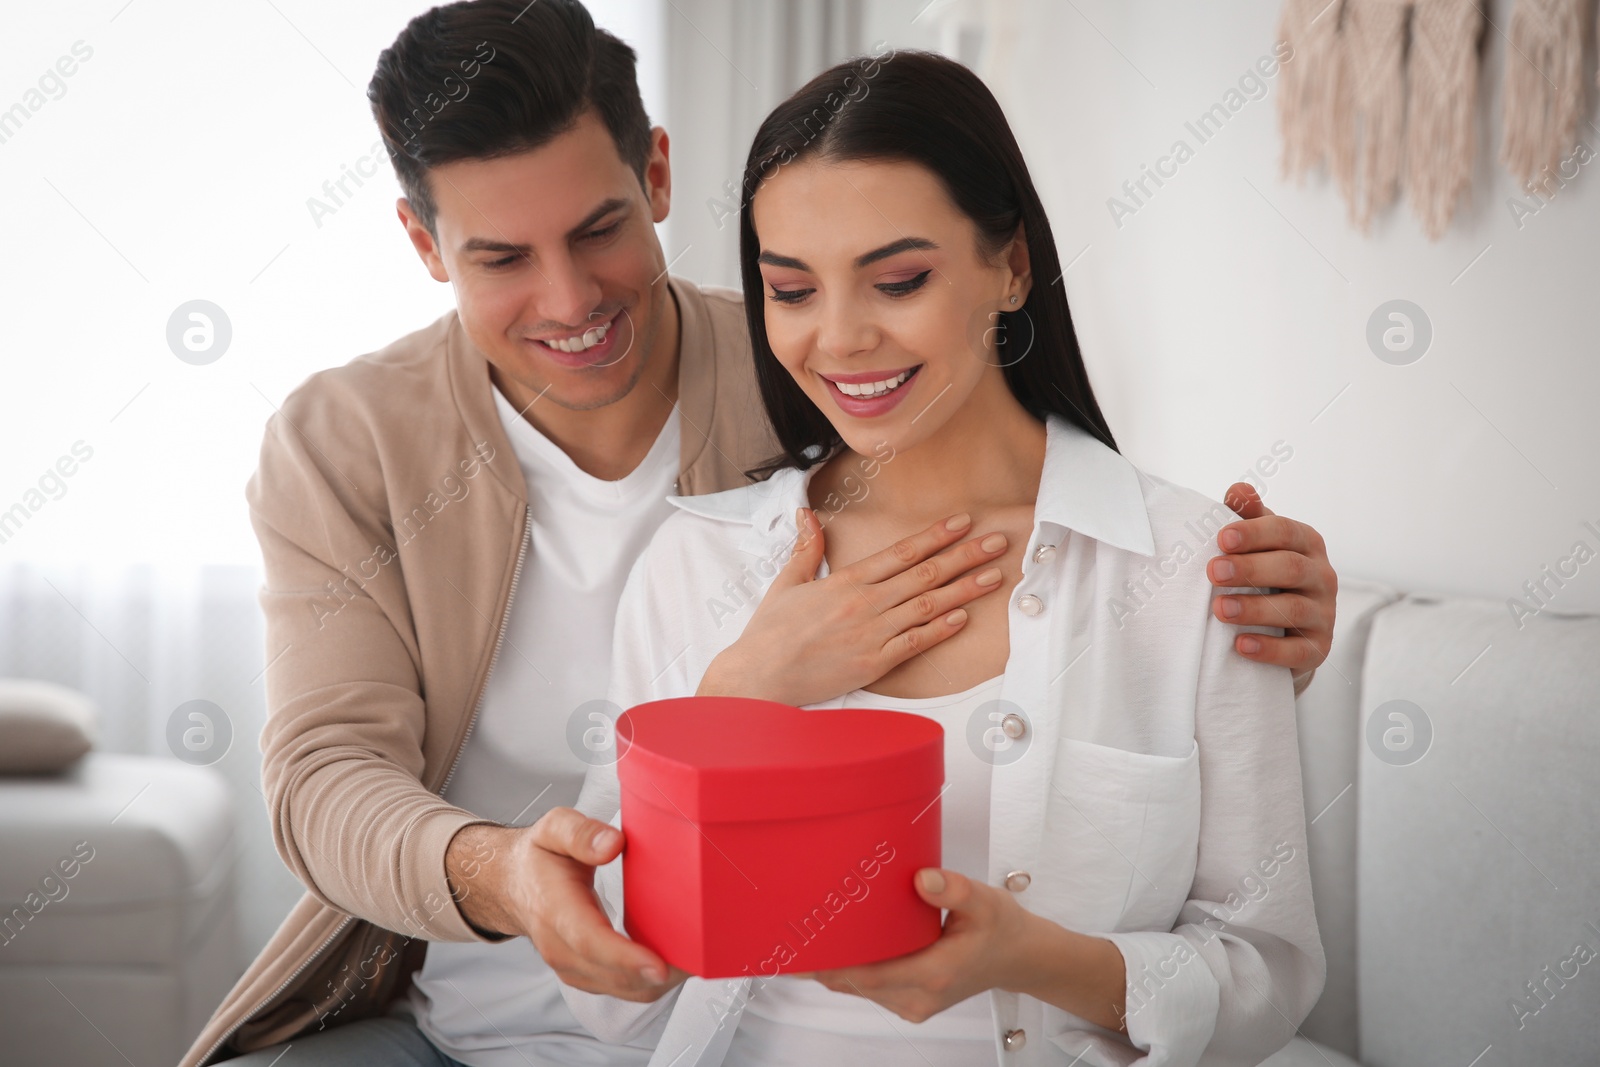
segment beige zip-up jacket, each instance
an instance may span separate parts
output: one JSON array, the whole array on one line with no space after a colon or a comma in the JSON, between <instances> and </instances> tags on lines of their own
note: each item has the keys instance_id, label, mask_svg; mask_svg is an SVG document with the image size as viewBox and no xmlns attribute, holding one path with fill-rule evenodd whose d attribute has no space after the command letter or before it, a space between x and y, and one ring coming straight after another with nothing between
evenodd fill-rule
<instances>
[{"instance_id":1,"label":"beige zip-up jacket","mask_svg":"<svg viewBox=\"0 0 1600 1067\"><path fill-rule=\"evenodd\" d=\"M264 557L268 722L261 736L264 790L277 850L308 891L222 1002L180 1064L195 1067L384 1011L406 988L430 941L483 941L453 902L445 873L445 848L461 826L488 821L442 800L500 647L509 604L527 554L525 480L495 409L488 364L453 313L375 353L314 375L294 391L268 423L257 469L246 494ZM740 294L670 278L680 317L679 388L682 446L677 494L718 492L749 482L743 472L776 455L777 444L762 413Z\"/></svg>"}]
</instances>

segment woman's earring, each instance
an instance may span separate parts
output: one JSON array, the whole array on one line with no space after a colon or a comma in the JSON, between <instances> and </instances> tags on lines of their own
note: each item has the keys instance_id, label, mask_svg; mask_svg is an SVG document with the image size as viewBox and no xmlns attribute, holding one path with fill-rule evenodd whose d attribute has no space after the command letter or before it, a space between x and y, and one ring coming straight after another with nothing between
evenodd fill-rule
<instances>
[{"instance_id":1,"label":"woman's earring","mask_svg":"<svg viewBox=\"0 0 1600 1067\"><path fill-rule=\"evenodd\" d=\"M1014 305L1018 302L1018 296L1014 294L1010 298L1010 303Z\"/></svg>"}]
</instances>

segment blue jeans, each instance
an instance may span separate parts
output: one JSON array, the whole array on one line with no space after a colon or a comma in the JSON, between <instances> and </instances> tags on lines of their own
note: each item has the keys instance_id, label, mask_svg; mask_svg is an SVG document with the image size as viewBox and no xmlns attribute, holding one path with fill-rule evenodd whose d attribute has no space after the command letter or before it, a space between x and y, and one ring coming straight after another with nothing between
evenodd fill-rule
<instances>
[{"instance_id":1,"label":"blue jeans","mask_svg":"<svg viewBox=\"0 0 1600 1067\"><path fill-rule=\"evenodd\" d=\"M436 1047L408 1018L387 1016L361 1020L316 1033L303 1035L284 1043L264 1048L225 1062L233 1067L395 1067L464 1067Z\"/></svg>"}]
</instances>

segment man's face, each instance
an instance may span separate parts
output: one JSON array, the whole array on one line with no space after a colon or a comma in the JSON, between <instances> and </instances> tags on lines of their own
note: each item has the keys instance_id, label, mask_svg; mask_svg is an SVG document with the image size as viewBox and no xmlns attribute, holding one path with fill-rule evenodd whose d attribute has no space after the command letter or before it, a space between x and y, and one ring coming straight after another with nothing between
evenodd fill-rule
<instances>
[{"instance_id":1,"label":"man's face","mask_svg":"<svg viewBox=\"0 0 1600 1067\"><path fill-rule=\"evenodd\" d=\"M568 409L586 410L614 403L629 393L660 344L665 303L669 301L664 258L653 224L667 216L670 190L666 134L657 127L644 183L622 159L608 130L593 112L584 113L573 128L536 149L496 159L460 161L432 168L428 177L437 209L435 241L402 199L398 211L433 278L453 283L459 316L470 339L484 352L521 407L537 397Z\"/></svg>"}]
</instances>

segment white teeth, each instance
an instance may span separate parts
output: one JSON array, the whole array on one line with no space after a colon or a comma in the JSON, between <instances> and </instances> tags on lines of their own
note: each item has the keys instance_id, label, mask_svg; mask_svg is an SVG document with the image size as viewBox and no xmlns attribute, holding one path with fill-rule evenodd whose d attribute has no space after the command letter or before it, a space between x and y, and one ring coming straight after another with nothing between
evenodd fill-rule
<instances>
[{"instance_id":1,"label":"white teeth","mask_svg":"<svg viewBox=\"0 0 1600 1067\"><path fill-rule=\"evenodd\" d=\"M603 342L612 323L609 322L589 329L579 336L569 338L545 340L543 343L554 349L567 353L577 353L590 349Z\"/></svg>"},{"instance_id":2,"label":"white teeth","mask_svg":"<svg viewBox=\"0 0 1600 1067\"><path fill-rule=\"evenodd\" d=\"M907 370L894 377L875 382L854 383L838 382L834 383L840 391L848 395L855 396L875 397L883 395L893 390L909 378L911 371Z\"/></svg>"}]
</instances>

